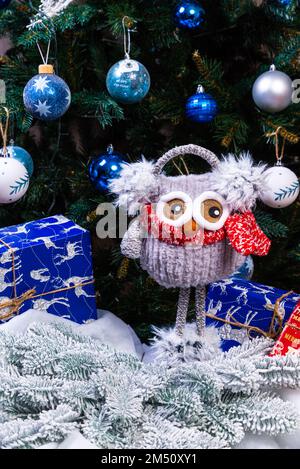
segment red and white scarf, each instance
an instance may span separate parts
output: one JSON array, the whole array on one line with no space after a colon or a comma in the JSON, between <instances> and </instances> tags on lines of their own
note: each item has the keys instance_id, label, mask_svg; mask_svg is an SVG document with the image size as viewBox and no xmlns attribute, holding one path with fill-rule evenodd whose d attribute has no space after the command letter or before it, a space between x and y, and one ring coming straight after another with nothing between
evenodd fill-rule
<instances>
[{"instance_id":1,"label":"red and white scarf","mask_svg":"<svg viewBox=\"0 0 300 469\"><path fill-rule=\"evenodd\" d=\"M252 254L260 256L264 256L268 254L270 248L271 242L259 227L252 212L236 213L228 217L224 225L221 229L214 231L200 229L196 234L190 237L184 233L184 227L174 227L160 220L156 214L155 210L151 204L146 204L141 212L141 224L148 234L168 244L181 246L188 245L210 245L223 240L226 238L235 250L245 256Z\"/></svg>"}]
</instances>

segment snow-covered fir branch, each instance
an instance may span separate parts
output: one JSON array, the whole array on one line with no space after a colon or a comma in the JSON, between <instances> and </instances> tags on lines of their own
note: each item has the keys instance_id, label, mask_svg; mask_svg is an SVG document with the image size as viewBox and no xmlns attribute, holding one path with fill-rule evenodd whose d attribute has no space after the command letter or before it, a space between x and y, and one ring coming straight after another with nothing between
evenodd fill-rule
<instances>
[{"instance_id":1,"label":"snow-covered fir branch","mask_svg":"<svg viewBox=\"0 0 300 469\"><path fill-rule=\"evenodd\" d=\"M41 0L40 7L39 6L40 11L46 15L47 17L51 18L57 15L63 11L68 5L74 1L75 0Z\"/></svg>"},{"instance_id":2,"label":"snow-covered fir branch","mask_svg":"<svg viewBox=\"0 0 300 469\"><path fill-rule=\"evenodd\" d=\"M264 433L275 435L292 431L299 425L299 416L291 403L284 402L281 398L265 389L269 386L283 387L289 383L293 386L299 385L300 357L268 359L267 353L270 349L270 342L265 339L258 339L204 361L161 363L144 364L132 355L118 352L94 339L79 334L60 324L55 325L39 323L31 325L24 334L0 331L0 448L35 448L50 442L58 442L77 428L92 443L101 448L156 448L160 449L197 448L232 448L244 438L245 432Z\"/></svg>"},{"instance_id":3,"label":"snow-covered fir branch","mask_svg":"<svg viewBox=\"0 0 300 469\"><path fill-rule=\"evenodd\" d=\"M31 29L38 24L43 22L45 18L49 19L53 18L58 15L64 10L66 9L68 5L72 3L75 0L41 0L38 13L35 14L31 19L29 24L26 28Z\"/></svg>"}]
</instances>

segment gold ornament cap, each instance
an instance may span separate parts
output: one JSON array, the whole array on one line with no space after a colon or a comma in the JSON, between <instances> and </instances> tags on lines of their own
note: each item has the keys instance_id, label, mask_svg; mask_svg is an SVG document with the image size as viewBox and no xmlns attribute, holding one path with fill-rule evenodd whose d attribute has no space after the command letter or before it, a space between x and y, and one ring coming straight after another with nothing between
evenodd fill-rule
<instances>
[{"instance_id":1,"label":"gold ornament cap","mask_svg":"<svg viewBox=\"0 0 300 469\"><path fill-rule=\"evenodd\" d=\"M49 64L42 64L40 65L39 66L39 74L54 74L54 69L53 65Z\"/></svg>"}]
</instances>

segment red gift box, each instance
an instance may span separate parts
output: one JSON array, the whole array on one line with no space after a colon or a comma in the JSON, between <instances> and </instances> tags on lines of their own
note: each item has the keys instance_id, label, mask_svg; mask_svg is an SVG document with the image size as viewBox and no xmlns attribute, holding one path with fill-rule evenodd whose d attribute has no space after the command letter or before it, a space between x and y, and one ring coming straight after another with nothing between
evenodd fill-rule
<instances>
[{"instance_id":1,"label":"red gift box","mask_svg":"<svg viewBox=\"0 0 300 469\"><path fill-rule=\"evenodd\" d=\"M272 350L269 355L272 356L283 356L289 353L300 353L300 302L298 302L295 308L275 344Z\"/></svg>"}]
</instances>

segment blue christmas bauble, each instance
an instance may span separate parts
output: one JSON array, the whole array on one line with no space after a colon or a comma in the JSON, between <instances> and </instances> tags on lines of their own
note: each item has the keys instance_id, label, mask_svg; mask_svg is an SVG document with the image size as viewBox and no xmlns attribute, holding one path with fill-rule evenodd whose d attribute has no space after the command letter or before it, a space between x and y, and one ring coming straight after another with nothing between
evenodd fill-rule
<instances>
[{"instance_id":1,"label":"blue christmas bauble","mask_svg":"<svg viewBox=\"0 0 300 469\"><path fill-rule=\"evenodd\" d=\"M242 279L249 280L252 278L254 271L254 264L252 256L248 256L245 261L231 276L233 278L238 278Z\"/></svg>"},{"instance_id":2,"label":"blue christmas bauble","mask_svg":"<svg viewBox=\"0 0 300 469\"><path fill-rule=\"evenodd\" d=\"M41 120L48 121L57 119L63 115L69 108L71 101L71 93L69 88L63 79L53 73L39 73L30 80L24 88L23 95L24 104L27 111L34 117ZM47 66L49 70L51 70L51 66Z\"/></svg>"},{"instance_id":3,"label":"blue christmas bauble","mask_svg":"<svg viewBox=\"0 0 300 469\"><path fill-rule=\"evenodd\" d=\"M209 94L204 92L203 87L198 87L197 93L188 98L186 105L186 114L187 118L195 122L205 123L209 123L214 119L218 112L218 107L216 102L214 98Z\"/></svg>"},{"instance_id":4,"label":"blue christmas bauble","mask_svg":"<svg viewBox=\"0 0 300 469\"><path fill-rule=\"evenodd\" d=\"M292 0L277 0L279 4L281 4L283 6L288 6L294 1Z\"/></svg>"},{"instance_id":5,"label":"blue christmas bauble","mask_svg":"<svg viewBox=\"0 0 300 469\"><path fill-rule=\"evenodd\" d=\"M185 0L180 2L175 8L174 14L176 23L178 27L186 29L192 29L196 28L200 26L204 20L204 16L205 12L198 2L191 0Z\"/></svg>"},{"instance_id":6,"label":"blue christmas bauble","mask_svg":"<svg viewBox=\"0 0 300 469\"><path fill-rule=\"evenodd\" d=\"M124 104L132 104L141 101L147 94L150 88L150 75L146 68L140 62L127 58L118 62L111 67L107 75L106 84L109 94L117 101Z\"/></svg>"},{"instance_id":7,"label":"blue christmas bauble","mask_svg":"<svg viewBox=\"0 0 300 469\"><path fill-rule=\"evenodd\" d=\"M9 156L15 159L16 159L24 165L28 173L29 177L31 177L33 173L34 168L34 164L31 155L23 148L18 146L12 145L10 145L6 147L6 156ZM3 147L0 151L0 156L4 156Z\"/></svg>"},{"instance_id":8,"label":"blue christmas bauble","mask_svg":"<svg viewBox=\"0 0 300 469\"><path fill-rule=\"evenodd\" d=\"M122 168L122 163L124 163L123 155L115 151L111 145L108 148L106 153L98 155L97 157L93 158L89 165L88 170L90 179L96 189L103 193L105 193L108 189L108 185L109 181L119 176L120 172Z\"/></svg>"},{"instance_id":9,"label":"blue christmas bauble","mask_svg":"<svg viewBox=\"0 0 300 469\"><path fill-rule=\"evenodd\" d=\"M12 1L10 0L0 0L0 9L2 9L9 5L9 3Z\"/></svg>"}]
</instances>

